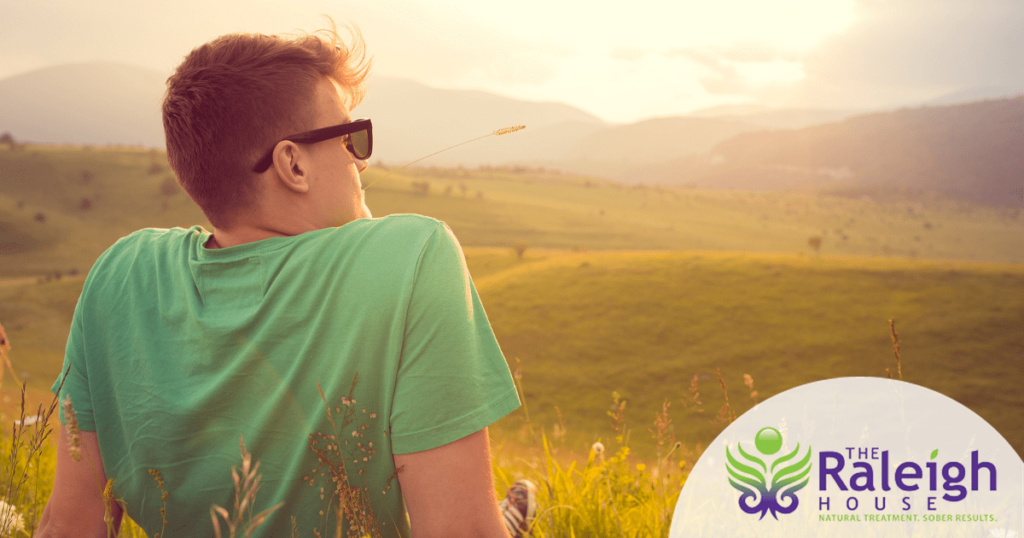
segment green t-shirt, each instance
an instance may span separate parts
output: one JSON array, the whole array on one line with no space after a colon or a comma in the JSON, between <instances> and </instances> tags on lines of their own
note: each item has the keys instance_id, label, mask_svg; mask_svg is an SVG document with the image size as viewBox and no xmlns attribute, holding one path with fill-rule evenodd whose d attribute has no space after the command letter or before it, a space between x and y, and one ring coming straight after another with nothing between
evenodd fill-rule
<instances>
[{"instance_id":1,"label":"green t-shirt","mask_svg":"<svg viewBox=\"0 0 1024 538\"><path fill-rule=\"evenodd\" d=\"M326 506L334 490L330 475L309 446L314 439L319 450L341 449L350 486L362 488L385 536L410 535L392 456L436 448L481 430L518 407L519 402L511 376L468 273L459 243L445 224L423 216L399 215L354 221L343 226L220 249L204 248L210 234L201 228L139 231L121 239L98 259L86 281L74 315L63 367L68 373L59 398L71 397L81 430L97 431L104 467L116 497L126 501L128 514L151 536L161 531L161 493L149 469L159 470L165 483L167 536L212 536L211 504L231 509L233 501L232 466L241 466L240 436L263 475L253 514L284 500L285 504L257 532L263 536L290 536L294 515L299 536L333 535L334 520ZM330 406L333 427L317 384Z\"/></svg>"}]
</instances>

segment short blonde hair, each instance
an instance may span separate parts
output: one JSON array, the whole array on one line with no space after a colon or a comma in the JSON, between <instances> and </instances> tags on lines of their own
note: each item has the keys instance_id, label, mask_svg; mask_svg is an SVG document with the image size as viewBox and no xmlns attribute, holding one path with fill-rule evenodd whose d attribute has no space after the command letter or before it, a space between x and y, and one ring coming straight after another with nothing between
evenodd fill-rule
<instances>
[{"instance_id":1,"label":"short blonde hair","mask_svg":"<svg viewBox=\"0 0 1024 538\"><path fill-rule=\"evenodd\" d=\"M312 128L316 86L325 77L335 80L346 95L348 108L354 108L362 100L370 63L365 54L365 44L357 28L350 28L351 45L345 45L332 20L330 29L288 37L255 34L231 34L220 37L193 50L167 81L168 88L163 104L163 119L169 163L183 189L200 207L214 226L224 226L254 201L256 180L252 167L261 154L286 136Z\"/></svg>"}]
</instances>

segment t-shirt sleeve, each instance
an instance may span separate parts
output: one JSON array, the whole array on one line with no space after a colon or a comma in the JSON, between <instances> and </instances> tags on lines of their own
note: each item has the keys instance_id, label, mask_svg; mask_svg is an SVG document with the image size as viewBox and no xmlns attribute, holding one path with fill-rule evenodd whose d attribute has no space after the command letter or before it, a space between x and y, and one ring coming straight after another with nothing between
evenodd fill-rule
<instances>
[{"instance_id":1,"label":"t-shirt sleeve","mask_svg":"<svg viewBox=\"0 0 1024 538\"><path fill-rule=\"evenodd\" d=\"M459 244L449 228L441 222L423 247L416 273L407 314L405 333L390 420L393 453L403 454L427 450L447 444L481 430L517 408L519 401L511 375L488 321L471 279Z\"/></svg>"},{"instance_id":2,"label":"t-shirt sleeve","mask_svg":"<svg viewBox=\"0 0 1024 538\"><path fill-rule=\"evenodd\" d=\"M79 300L76 307L68 340L62 370L50 390L59 397L59 416L62 423L66 424L64 405L65 399L70 398L79 429L85 431L92 431L96 430L87 375L84 340L85 336L84 327L84 313L83 303L85 291Z\"/></svg>"}]
</instances>

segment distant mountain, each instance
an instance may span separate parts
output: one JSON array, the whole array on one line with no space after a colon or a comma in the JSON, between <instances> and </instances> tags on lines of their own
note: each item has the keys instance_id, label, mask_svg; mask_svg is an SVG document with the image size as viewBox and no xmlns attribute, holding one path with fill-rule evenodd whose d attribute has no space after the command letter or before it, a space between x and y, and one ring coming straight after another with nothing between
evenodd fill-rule
<instances>
[{"instance_id":1,"label":"distant mountain","mask_svg":"<svg viewBox=\"0 0 1024 538\"><path fill-rule=\"evenodd\" d=\"M474 166L481 164L514 165L540 167L634 183L639 181L633 175L636 166L673 159L679 156L707 152L716 144L737 134L758 129L753 126L739 122L710 119L671 117L650 119L623 125L603 125L580 122L566 122L527 129L507 137L486 139L432 158L429 162L435 164Z\"/></svg>"},{"instance_id":2,"label":"distant mountain","mask_svg":"<svg viewBox=\"0 0 1024 538\"><path fill-rule=\"evenodd\" d=\"M744 133L719 144L706 156L686 158L663 164L648 172L665 182L727 188L769 190L809 186L853 194L935 192L977 202L1014 207L1024 206L1024 97L941 107L923 107L855 117L842 122L789 131Z\"/></svg>"},{"instance_id":3,"label":"distant mountain","mask_svg":"<svg viewBox=\"0 0 1024 538\"><path fill-rule=\"evenodd\" d=\"M717 118L727 116L733 117L772 111L773 109L769 106L754 103L740 104L722 105L695 110L686 115L694 117Z\"/></svg>"},{"instance_id":4,"label":"distant mountain","mask_svg":"<svg viewBox=\"0 0 1024 538\"><path fill-rule=\"evenodd\" d=\"M563 135L575 135L606 125L601 119L577 108L560 103L522 101L481 91L440 89L427 86L411 80L376 76L369 79L365 100L353 112L354 116L372 118L374 125L376 158L389 164L402 164L442 149L489 133L500 128L523 124L532 132L561 124L576 125L580 128L556 128ZM487 163L500 164L493 161L494 155L485 144L473 144L458 152L448 152L433 158L424 164L474 166ZM523 137L521 132L500 141Z\"/></svg>"},{"instance_id":5,"label":"distant mountain","mask_svg":"<svg viewBox=\"0 0 1024 538\"><path fill-rule=\"evenodd\" d=\"M606 178L628 183L640 183L648 180L636 174L639 168L676 159L682 156L705 154L718 143L741 133L758 130L756 126L731 120L679 117L649 119L630 124L603 127L578 138L563 138L554 159L531 163L573 173ZM511 153L509 157L530 165L526 155ZM545 136L547 130L538 132L535 136Z\"/></svg>"},{"instance_id":6,"label":"distant mountain","mask_svg":"<svg viewBox=\"0 0 1024 538\"><path fill-rule=\"evenodd\" d=\"M694 117L709 118L738 121L764 128L773 129L795 129L842 120L864 112L847 109L778 109L755 104L745 105L726 105L703 109L692 112L688 115Z\"/></svg>"},{"instance_id":7,"label":"distant mountain","mask_svg":"<svg viewBox=\"0 0 1024 538\"><path fill-rule=\"evenodd\" d=\"M160 106L167 75L154 70L111 63L89 63L52 66L0 80L0 132L10 132L17 140L44 143L99 144L117 144L162 147L164 143Z\"/></svg>"},{"instance_id":8,"label":"distant mountain","mask_svg":"<svg viewBox=\"0 0 1024 538\"><path fill-rule=\"evenodd\" d=\"M850 117L851 111L824 109L772 109L755 105L717 107L681 117L653 118L629 124L608 124L589 113L562 103L521 101L481 91L437 89L404 79L371 77L365 101L352 114L373 119L375 130L374 162L396 166L510 125L526 124L527 130L502 137L489 137L424 160L424 166L523 165L607 178L629 183L656 183L754 189L812 187L855 192L890 190L931 190L986 203L1022 206L1023 97L952 106L916 108ZM17 140L43 143L120 144L162 147L164 140L159 110L167 75L151 70L111 63L59 65L0 80L0 132L10 131ZM954 100L973 96L964 92L942 98Z\"/></svg>"},{"instance_id":9,"label":"distant mountain","mask_svg":"<svg viewBox=\"0 0 1024 538\"><path fill-rule=\"evenodd\" d=\"M938 96L922 103L922 105L929 106L935 106L967 103L985 100L1012 98L1024 95L1024 87L977 87L971 88L963 89Z\"/></svg>"},{"instance_id":10,"label":"distant mountain","mask_svg":"<svg viewBox=\"0 0 1024 538\"><path fill-rule=\"evenodd\" d=\"M522 101L481 91L437 89L410 80L371 76L364 101L353 112L353 116L373 118L375 135L374 162L397 166L504 127L525 124L526 130L506 137L485 139L430 158L423 165L448 166L511 165L542 166L577 173L628 179L634 166L706 151L722 140L759 127L731 119L697 118L657 118L624 125L608 124L591 114L563 103ZM164 142L159 109L167 76L155 71L120 64L94 63L55 66L0 80L0 132L10 131L17 140L45 143L122 144L162 147Z\"/></svg>"}]
</instances>

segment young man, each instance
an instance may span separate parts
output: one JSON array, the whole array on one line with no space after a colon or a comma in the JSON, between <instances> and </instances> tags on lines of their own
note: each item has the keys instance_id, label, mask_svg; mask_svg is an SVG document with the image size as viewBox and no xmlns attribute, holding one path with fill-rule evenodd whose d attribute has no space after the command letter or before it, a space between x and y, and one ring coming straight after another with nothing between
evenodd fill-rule
<instances>
[{"instance_id":1,"label":"young man","mask_svg":"<svg viewBox=\"0 0 1024 538\"><path fill-rule=\"evenodd\" d=\"M373 147L370 121L354 121L349 110L359 103L367 70L361 40L349 49L333 30L293 39L258 35L227 35L192 51L169 80L163 109L169 161L182 187L202 209L217 231L145 229L123 238L100 257L89 274L75 313L62 374L53 387L74 409L80 436L61 428L55 485L38 536L106 536L102 487L112 478L112 522L116 529L123 509L152 536L213 536L212 506L234 507L231 467L240 465L240 437L263 477L250 514L284 503L257 530L262 536L334 535L338 498L344 496L349 519L375 522L385 536L507 536L495 497L486 427L519 406L513 382L468 273L458 242L444 223L414 214L371 219L358 178ZM503 507L526 513L526 491L518 486ZM71 445L79 443L83 461L71 458Z\"/></svg>"}]
</instances>

